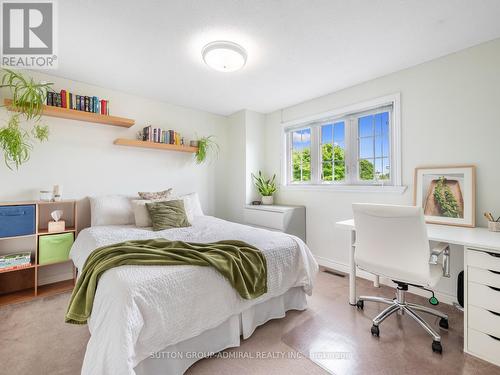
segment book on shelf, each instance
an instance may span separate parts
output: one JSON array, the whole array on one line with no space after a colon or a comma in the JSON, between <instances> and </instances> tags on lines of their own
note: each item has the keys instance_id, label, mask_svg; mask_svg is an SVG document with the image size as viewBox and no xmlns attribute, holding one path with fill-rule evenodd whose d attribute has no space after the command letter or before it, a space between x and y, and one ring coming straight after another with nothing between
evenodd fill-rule
<instances>
[{"instance_id":1,"label":"book on shelf","mask_svg":"<svg viewBox=\"0 0 500 375\"><path fill-rule=\"evenodd\" d=\"M0 271L2 271L19 268L27 267L31 265L31 252L21 252L19 253L13 253L0 256Z\"/></svg>"},{"instance_id":2,"label":"book on shelf","mask_svg":"<svg viewBox=\"0 0 500 375\"><path fill-rule=\"evenodd\" d=\"M87 96L75 94L63 88L60 92L47 92L46 99L46 105L87 112L105 115L109 115L109 101L95 96Z\"/></svg>"},{"instance_id":3,"label":"book on shelf","mask_svg":"<svg viewBox=\"0 0 500 375\"><path fill-rule=\"evenodd\" d=\"M150 124L150 126L144 127L143 130L143 141L151 141L152 135L151 137L152 127Z\"/></svg>"},{"instance_id":4,"label":"book on shelf","mask_svg":"<svg viewBox=\"0 0 500 375\"><path fill-rule=\"evenodd\" d=\"M60 92L61 100L61 107L63 108L67 108L66 97L66 92L65 90L61 90Z\"/></svg>"},{"instance_id":5,"label":"book on shelf","mask_svg":"<svg viewBox=\"0 0 500 375\"><path fill-rule=\"evenodd\" d=\"M184 145L184 139L181 134L172 130L164 130L160 128L154 128L150 125L143 128L142 133L142 141L166 144L180 145Z\"/></svg>"}]
</instances>

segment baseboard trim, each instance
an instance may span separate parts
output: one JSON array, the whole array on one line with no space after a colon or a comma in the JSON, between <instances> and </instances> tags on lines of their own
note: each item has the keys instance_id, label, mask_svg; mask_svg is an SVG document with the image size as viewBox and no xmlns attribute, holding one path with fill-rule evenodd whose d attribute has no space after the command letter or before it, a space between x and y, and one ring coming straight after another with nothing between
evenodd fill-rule
<instances>
[{"instance_id":1,"label":"baseboard trim","mask_svg":"<svg viewBox=\"0 0 500 375\"><path fill-rule=\"evenodd\" d=\"M337 262L327 258L319 256L315 256L316 259L319 265L338 271L348 274L349 272L349 265L344 263ZM436 296L440 302L447 304L452 305L458 301L456 295L445 293L438 291L434 291ZM367 280L374 281L375 277L374 275L362 270L358 269L356 273L357 277L360 277ZM429 293L419 288L409 286L409 292L413 294L425 297L429 297ZM380 284L381 284L395 288L395 284L391 280L381 276L380 280Z\"/></svg>"}]
</instances>

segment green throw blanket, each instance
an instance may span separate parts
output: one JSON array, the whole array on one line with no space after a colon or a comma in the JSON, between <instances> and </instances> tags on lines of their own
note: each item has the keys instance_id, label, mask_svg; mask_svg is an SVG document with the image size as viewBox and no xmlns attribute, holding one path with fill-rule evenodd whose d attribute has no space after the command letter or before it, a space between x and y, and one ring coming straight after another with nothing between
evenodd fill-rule
<instances>
[{"instance_id":1,"label":"green throw blanket","mask_svg":"<svg viewBox=\"0 0 500 375\"><path fill-rule=\"evenodd\" d=\"M229 240L212 243L188 243L180 241L171 241L163 239L128 241L99 248L92 252L86 261L72 294L65 319L66 323L79 324L85 324L91 313L98 280L103 273L112 268L124 265L186 265L209 266L214 268L225 277L243 299L254 299L267 292L267 264L264 255L256 248L242 241Z\"/></svg>"}]
</instances>

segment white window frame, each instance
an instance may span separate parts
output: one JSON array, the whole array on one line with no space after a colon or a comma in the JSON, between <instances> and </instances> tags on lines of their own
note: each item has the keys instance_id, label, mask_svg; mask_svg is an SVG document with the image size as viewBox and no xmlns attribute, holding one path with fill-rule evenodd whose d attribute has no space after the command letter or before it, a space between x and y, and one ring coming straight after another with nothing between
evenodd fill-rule
<instances>
[{"instance_id":1,"label":"white window frame","mask_svg":"<svg viewBox=\"0 0 500 375\"><path fill-rule=\"evenodd\" d=\"M393 192L402 193L407 189L402 184L401 126L400 93L386 96L358 103L319 114L295 120L282 123L281 129L282 139L281 166L281 185L286 190L324 190L386 192ZM392 113L390 113L390 163L391 167L390 180L381 180L377 183L372 181L365 181L359 180L358 161L358 125L347 121L353 121L361 115L380 112L381 107L392 106ZM345 181L321 181L321 125L334 123L345 120L345 130L346 164L347 172ZM311 181L291 182L292 167L291 161L291 131L292 131L311 127Z\"/></svg>"}]
</instances>

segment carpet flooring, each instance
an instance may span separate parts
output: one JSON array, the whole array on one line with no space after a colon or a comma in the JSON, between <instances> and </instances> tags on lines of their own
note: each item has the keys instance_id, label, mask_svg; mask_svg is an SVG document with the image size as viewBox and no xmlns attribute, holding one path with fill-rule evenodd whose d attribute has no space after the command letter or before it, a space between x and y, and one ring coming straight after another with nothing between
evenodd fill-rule
<instances>
[{"instance_id":1,"label":"carpet flooring","mask_svg":"<svg viewBox=\"0 0 500 375\"><path fill-rule=\"evenodd\" d=\"M252 337L242 342L240 347L227 350L219 358L204 359L196 363L186 373L190 375L211 374L258 374L309 374L422 374L477 374L500 375L500 368L462 353L463 327L463 314L447 304L438 307L450 315L450 330L442 330L443 355L432 353L430 337L412 320L406 316L393 315L381 324L379 339L370 335L371 318L385 307L374 303L366 303L363 312L347 304L348 287L347 278L321 272L317 279L313 297L309 299L309 309L302 312L290 311L284 319L271 321L256 330ZM55 296L0 308L0 359L1 363L0 374L49 374L54 375L79 374L89 336L87 327L64 324L63 319L69 297L67 293ZM393 292L389 287L374 288L367 280L358 279L358 292L362 294L392 296ZM427 315L423 317L438 329L438 320ZM425 303L426 299L416 296L408 296L412 302Z\"/></svg>"}]
</instances>

